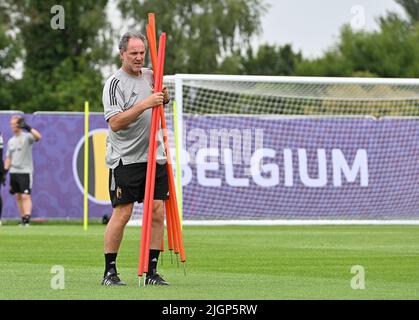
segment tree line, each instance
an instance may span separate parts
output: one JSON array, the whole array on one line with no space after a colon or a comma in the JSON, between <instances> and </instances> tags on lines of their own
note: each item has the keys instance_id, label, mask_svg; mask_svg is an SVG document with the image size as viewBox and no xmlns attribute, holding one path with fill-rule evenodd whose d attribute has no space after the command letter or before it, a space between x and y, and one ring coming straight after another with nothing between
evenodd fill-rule
<instances>
[{"instance_id":1,"label":"tree line","mask_svg":"<svg viewBox=\"0 0 419 320\"><path fill-rule=\"evenodd\" d=\"M265 0L222 0L218 1L190 0L114 0L126 26L144 31L147 20L146 12L156 12L158 33L167 32L167 42L165 74L186 73L266 75L390 77L419 77L419 0L395 0L406 12L406 19L392 12L378 18L379 27L378 31L366 31L354 30L348 25L342 26L337 42L320 57L313 59L306 58L289 44L281 45L262 44L255 50L251 45L252 38L261 34L261 19L269 8ZM0 110L14 109L26 112L43 111L81 111L85 100L89 100L93 110L102 111L101 95L106 71L119 66L119 59L115 51L116 41L120 35L113 27L105 12L110 0L64 0L59 2L65 12L64 29L51 28L51 20L54 15L51 11L57 0L3 0L0 4ZM22 76L16 77L12 71L16 69L16 65L20 66Z\"/></svg>"}]
</instances>

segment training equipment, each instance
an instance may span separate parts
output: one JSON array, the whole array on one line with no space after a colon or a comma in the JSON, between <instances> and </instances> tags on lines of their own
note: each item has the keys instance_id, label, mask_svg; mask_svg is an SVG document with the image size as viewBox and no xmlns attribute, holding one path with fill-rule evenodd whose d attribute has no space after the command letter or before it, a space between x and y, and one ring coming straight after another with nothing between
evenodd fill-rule
<instances>
[{"instance_id":1,"label":"training equipment","mask_svg":"<svg viewBox=\"0 0 419 320\"><path fill-rule=\"evenodd\" d=\"M179 215L177 209L176 193L175 189L174 178L171 163L170 151L167 139L167 130L163 106L153 107L150 132L149 149L147 164L147 172L144 202L142 229L138 270L139 278L143 272L147 273L151 235L152 213L152 204L154 197L155 173L156 167L157 135L160 122L162 127L165 150L168 160L166 165L169 187L169 199L165 201L166 215L167 220L172 222L167 224L168 228L168 238L169 250L174 250L176 254L180 253L181 258L181 262L186 262L185 257ZM158 56L156 53L155 18L152 12L149 16L149 23L146 28L152 62L153 64L155 83L154 92L161 92L163 88L164 59L165 53L166 34L162 33L159 40ZM162 252L164 249L164 241L162 241L161 246Z\"/></svg>"},{"instance_id":2,"label":"training equipment","mask_svg":"<svg viewBox=\"0 0 419 320\"><path fill-rule=\"evenodd\" d=\"M417 185L419 148L417 148L419 120L419 79L338 78L195 75L178 74L164 79L176 102L179 132L177 149L182 171L183 191L179 183L177 195L182 195L183 216L187 223L249 224L298 223L371 223L388 221L413 223L419 219L419 201Z\"/></svg>"},{"instance_id":3,"label":"training equipment","mask_svg":"<svg viewBox=\"0 0 419 320\"><path fill-rule=\"evenodd\" d=\"M138 270L138 275L142 277L142 273L148 271L148 260L151 235L152 205L154 197L155 175L156 165L156 154L157 146L156 142L158 121L159 117L159 110L154 106L152 114L150 133L149 151L147 163L147 172L144 202L142 231L140 247L140 256ZM154 74L155 78L155 83L154 92L161 92L162 77L160 74L162 70L162 64L164 60L164 36L160 38L160 44L157 68ZM149 41L151 50L156 48L154 43Z\"/></svg>"}]
</instances>

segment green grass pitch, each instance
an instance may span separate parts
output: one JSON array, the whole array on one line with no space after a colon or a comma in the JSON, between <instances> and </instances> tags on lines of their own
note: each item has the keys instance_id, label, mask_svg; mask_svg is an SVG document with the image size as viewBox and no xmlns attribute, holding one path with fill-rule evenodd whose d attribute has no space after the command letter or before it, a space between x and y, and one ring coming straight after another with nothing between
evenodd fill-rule
<instances>
[{"instance_id":1,"label":"green grass pitch","mask_svg":"<svg viewBox=\"0 0 419 320\"><path fill-rule=\"evenodd\" d=\"M84 232L81 225L55 224L32 225L28 228L9 224L0 227L0 299L188 299L235 299L419 299L419 226L222 226L212 227L184 226L184 238L187 261L185 277L181 263L178 268L175 257L172 265L168 250L163 255L163 266L159 261L159 271L171 283L171 287L138 287L137 271L140 229L135 227L127 227L117 262L119 275L129 285L125 287L102 287L100 283L103 272L103 237L105 225L90 225L88 231ZM50 271L54 265L64 266L65 289L51 289L51 280L56 275ZM361 265L365 272L365 289L352 289L351 278L361 275L350 273L353 265Z\"/></svg>"}]
</instances>

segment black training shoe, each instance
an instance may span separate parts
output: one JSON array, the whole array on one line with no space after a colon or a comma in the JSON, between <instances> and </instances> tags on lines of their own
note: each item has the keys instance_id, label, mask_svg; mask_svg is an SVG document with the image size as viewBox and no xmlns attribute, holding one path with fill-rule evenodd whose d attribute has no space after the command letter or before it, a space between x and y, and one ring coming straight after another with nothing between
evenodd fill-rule
<instances>
[{"instance_id":1,"label":"black training shoe","mask_svg":"<svg viewBox=\"0 0 419 320\"><path fill-rule=\"evenodd\" d=\"M155 273L151 275L147 275L145 281L145 285L160 285L164 286L171 285L163 279L158 273Z\"/></svg>"},{"instance_id":2,"label":"black training shoe","mask_svg":"<svg viewBox=\"0 0 419 320\"><path fill-rule=\"evenodd\" d=\"M106 274L103 279L102 281L102 285L109 286L122 286L126 285L119 277L117 273L116 273L114 269L110 269Z\"/></svg>"}]
</instances>

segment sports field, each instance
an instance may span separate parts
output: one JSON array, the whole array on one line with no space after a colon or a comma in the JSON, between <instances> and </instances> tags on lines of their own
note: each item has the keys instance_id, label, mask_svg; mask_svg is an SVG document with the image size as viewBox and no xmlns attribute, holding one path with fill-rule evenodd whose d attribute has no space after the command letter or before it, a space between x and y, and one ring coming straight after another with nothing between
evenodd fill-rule
<instances>
[{"instance_id":1,"label":"sports field","mask_svg":"<svg viewBox=\"0 0 419 320\"><path fill-rule=\"evenodd\" d=\"M419 299L419 226L240 226L210 227L184 226L185 247L187 258L187 273L185 277L181 263L178 269L175 258L172 265L167 250L163 255L163 265L159 265L159 271L172 285L168 287L138 287L137 274L140 228L127 227L123 244L118 257L118 271L122 279L128 283L127 287L102 287L100 283L103 272L103 260L102 249L104 225L90 225L86 233L79 224L33 225L27 228L14 225L5 225L0 228L0 299L221 299ZM356 274L350 273L353 265L361 265L365 271L365 289L351 289L351 280ZM64 266L65 289L51 289L51 279L56 275L50 272L54 265Z\"/></svg>"}]
</instances>

